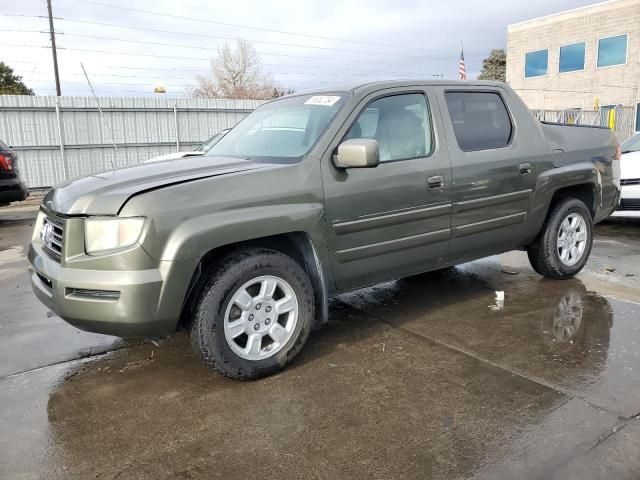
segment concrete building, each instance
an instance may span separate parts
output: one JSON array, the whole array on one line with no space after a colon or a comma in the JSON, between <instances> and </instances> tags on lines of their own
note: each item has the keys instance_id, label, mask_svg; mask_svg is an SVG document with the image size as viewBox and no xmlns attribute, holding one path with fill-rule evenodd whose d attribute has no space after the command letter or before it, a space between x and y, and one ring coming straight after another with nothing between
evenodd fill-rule
<instances>
[{"instance_id":1,"label":"concrete building","mask_svg":"<svg viewBox=\"0 0 640 480\"><path fill-rule=\"evenodd\" d=\"M568 109L598 111L604 114L613 106L633 107L627 109L633 116L634 129L640 132L640 117L637 113L640 106L640 0L613 0L519 23L508 26L507 67L507 81L522 97L531 109Z\"/></svg>"}]
</instances>

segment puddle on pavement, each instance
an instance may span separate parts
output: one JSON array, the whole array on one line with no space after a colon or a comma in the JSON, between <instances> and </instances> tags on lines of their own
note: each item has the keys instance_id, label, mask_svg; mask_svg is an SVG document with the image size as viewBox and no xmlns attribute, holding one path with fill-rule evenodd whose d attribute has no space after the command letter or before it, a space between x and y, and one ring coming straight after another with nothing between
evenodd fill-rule
<instances>
[{"instance_id":1,"label":"puddle on pavement","mask_svg":"<svg viewBox=\"0 0 640 480\"><path fill-rule=\"evenodd\" d=\"M608 410L629 417L640 412L640 323L640 304L603 296L587 289L580 280L556 281L544 279L525 272L507 276L494 266L488 273L482 261L441 274L435 273L383 284L341 296L343 301L371 315L442 344L480 358L507 370L577 396ZM504 306L495 309L496 291L504 291Z\"/></svg>"},{"instance_id":2,"label":"puddle on pavement","mask_svg":"<svg viewBox=\"0 0 640 480\"><path fill-rule=\"evenodd\" d=\"M503 274L492 259L453 270L387 283L342 295L332 303L330 324L313 335L298 359L285 372L257 382L241 383L222 378L203 366L192 353L185 333L175 335L160 346L139 343L88 362L79 362L0 380L0 404L9 407L0 414L0 428L14 443L1 446L10 452L0 476L21 474L54 478L85 478L99 474L107 478L245 478L256 475L299 479L312 473L316 478L455 478L482 472L538 472L543 477L567 459L584 454L618 425L619 417L640 410L640 372L638 368L639 305L605 297L589 290L578 280L562 282L544 280L522 270ZM505 291L501 309L488 308L496 301L496 291Z\"/></svg>"}]
</instances>

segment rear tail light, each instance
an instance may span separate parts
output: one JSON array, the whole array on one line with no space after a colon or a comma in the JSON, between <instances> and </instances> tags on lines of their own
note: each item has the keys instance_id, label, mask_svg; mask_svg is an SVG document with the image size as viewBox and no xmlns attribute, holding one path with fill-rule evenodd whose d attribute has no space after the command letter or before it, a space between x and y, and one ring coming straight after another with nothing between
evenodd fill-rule
<instances>
[{"instance_id":1,"label":"rear tail light","mask_svg":"<svg viewBox=\"0 0 640 480\"><path fill-rule=\"evenodd\" d=\"M619 143L617 146L616 144L615 153L613 159L614 160L619 160L621 159L622 151L621 146Z\"/></svg>"},{"instance_id":2,"label":"rear tail light","mask_svg":"<svg viewBox=\"0 0 640 480\"><path fill-rule=\"evenodd\" d=\"M13 170L13 160L11 156L3 154L0 154L0 170L3 170L7 172L12 172Z\"/></svg>"}]
</instances>

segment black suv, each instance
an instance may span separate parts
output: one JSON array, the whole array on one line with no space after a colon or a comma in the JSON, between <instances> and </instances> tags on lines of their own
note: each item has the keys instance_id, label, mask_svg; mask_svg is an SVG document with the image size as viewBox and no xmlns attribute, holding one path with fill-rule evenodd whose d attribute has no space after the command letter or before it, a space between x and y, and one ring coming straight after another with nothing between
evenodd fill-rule
<instances>
[{"instance_id":1,"label":"black suv","mask_svg":"<svg viewBox=\"0 0 640 480\"><path fill-rule=\"evenodd\" d=\"M17 162L17 156L5 143L0 140L0 206L8 205L10 202L23 201L28 195L28 191L26 187L20 180L16 164Z\"/></svg>"}]
</instances>

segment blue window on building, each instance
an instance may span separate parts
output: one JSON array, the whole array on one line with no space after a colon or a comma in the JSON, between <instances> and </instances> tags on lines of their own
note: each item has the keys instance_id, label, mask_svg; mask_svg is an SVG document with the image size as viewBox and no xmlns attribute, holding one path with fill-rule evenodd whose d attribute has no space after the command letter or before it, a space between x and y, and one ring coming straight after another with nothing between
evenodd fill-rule
<instances>
[{"instance_id":1,"label":"blue window on building","mask_svg":"<svg viewBox=\"0 0 640 480\"><path fill-rule=\"evenodd\" d=\"M584 70L585 62L585 42L564 46L560 48L559 67L559 72L563 73L575 71Z\"/></svg>"},{"instance_id":2,"label":"blue window on building","mask_svg":"<svg viewBox=\"0 0 640 480\"><path fill-rule=\"evenodd\" d=\"M640 132L640 103L638 103L636 107L636 121L635 130L636 132Z\"/></svg>"},{"instance_id":3,"label":"blue window on building","mask_svg":"<svg viewBox=\"0 0 640 480\"><path fill-rule=\"evenodd\" d=\"M530 52L526 54L525 63L525 78L547 75L548 71L548 50L539 50L541 51Z\"/></svg>"},{"instance_id":4,"label":"blue window on building","mask_svg":"<svg viewBox=\"0 0 640 480\"><path fill-rule=\"evenodd\" d=\"M598 45L598 52L597 67L604 67L625 64L627 59L627 34L600 39Z\"/></svg>"}]
</instances>

